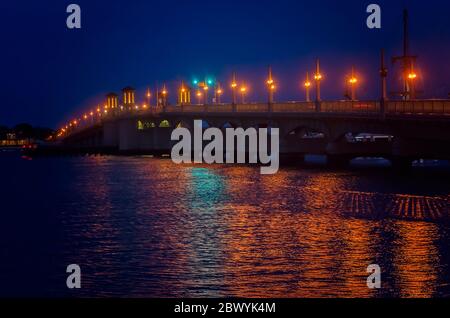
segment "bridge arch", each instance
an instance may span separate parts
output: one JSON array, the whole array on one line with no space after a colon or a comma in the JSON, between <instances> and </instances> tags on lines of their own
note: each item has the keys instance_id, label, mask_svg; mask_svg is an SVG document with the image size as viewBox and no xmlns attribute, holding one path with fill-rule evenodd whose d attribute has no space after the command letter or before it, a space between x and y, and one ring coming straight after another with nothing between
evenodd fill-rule
<instances>
[{"instance_id":1,"label":"bridge arch","mask_svg":"<svg viewBox=\"0 0 450 318\"><path fill-rule=\"evenodd\" d=\"M187 122L184 120L178 120L180 121L176 121L175 129L176 128L182 128L191 129L192 124L191 126L188 122Z\"/></svg>"},{"instance_id":2,"label":"bridge arch","mask_svg":"<svg viewBox=\"0 0 450 318\"><path fill-rule=\"evenodd\" d=\"M168 128L172 127L172 126L169 120L163 119L165 120L160 121L158 127L161 128Z\"/></svg>"},{"instance_id":3,"label":"bridge arch","mask_svg":"<svg viewBox=\"0 0 450 318\"><path fill-rule=\"evenodd\" d=\"M154 121L148 120L138 120L137 123L137 129L140 130L146 130L154 128L156 128L156 123Z\"/></svg>"},{"instance_id":4,"label":"bridge arch","mask_svg":"<svg viewBox=\"0 0 450 318\"><path fill-rule=\"evenodd\" d=\"M286 136L299 138L300 139L324 139L327 137L326 133L318 129L312 128L308 126L301 125L287 132Z\"/></svg>"}]
</instances>

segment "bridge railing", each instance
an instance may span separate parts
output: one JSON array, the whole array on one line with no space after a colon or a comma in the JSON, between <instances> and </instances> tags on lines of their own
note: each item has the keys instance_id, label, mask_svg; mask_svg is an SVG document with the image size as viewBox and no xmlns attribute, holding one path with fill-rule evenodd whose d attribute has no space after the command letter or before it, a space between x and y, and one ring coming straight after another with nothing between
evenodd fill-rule
<instances>
[{"instance_id":1,"label":"bridge railing","mask_svg":"<svg viewBox=\"0 0 450 318\"><path fill-rule=\"evenodd\" d=\"M236 111L239 112L267 112L269 111L268 104L258 103L253 103L251 104L237 104L236 107Z\"/></svg>"},{"instance_id":2,"label":"bridge railing","mask_svg":"<svg viewBox=\"0 0 450 318\"><path fill-rule=\"evenodd\" d=\"M313 102L289 102L287 103L276 103L272 105L272 108L273 112L314 112L316 108L315 103Z\"/></svg>"},{"instance_id":3,"label":"bridge railing","mask_svg":"<svg viewBox=\"0 0 450 318\"><path fill-rule=\"evenodd\" d=\"M285 102L283 103L273 103L270 108L268 103L258 103L238 104L234 106L230 104L208 105L198 105L168 106L164 109L161 107L157 109L153 108L145 111L144 113L159 113L164 111L169 113L178 112L206 112L210 113L231 112L235 111L240 112L266 112L270 111L275 112L316 112L316 102ZM425 114L445 114L450 115L450 100L417 100L413 101L386 101L386 112L390 114L401 114L405 115L412 114L418 115ZM320 112L332 113L363 113L372 114L381 112L381 101L320 101Z\"/></svg>"},{"instance_id":4,"label":"bridge railing","mask_svg":"<svg viewBox=\"0 0 450 318\"><path fill-rule=\"evenodd\" d=\"M340 113L338 112L359 113L376 113L380 111L380 102L376 101L322 101L320 104L321 112L333 112Z\"/></svg>"},{"instance_id":5,"label":"bridge railing","mask_svg":"<svg viewBox=\"0 0 450 318\"><path fill-rule=\"evenodd\" d=\"M234 106L231 104L209 105L189 105L167 106L164 111L168 113L181 112L206 112L210 113L225 112L250 112L304 112L304 113L316 111L316 102L286 102L284 103L275 103L269 106L269 103L258 103L238 104ZM357 112L372 113L380 111L380 103L376 101L363 102L357 101L339 101L335 102L321 102L321 112Z\"/></svg>"},{"instance_id":6,"label":"bridge railing","mask_svg":"<svg viewBox=\"0 0 450 318\"><path fill-rule=\"evenodd\" d=\"M406 114L425 115L450 115L450 100L416 100L412 101L387 101L387 113L396 114L401 114L408 115Z\"/></svg>"},{"instance_id":7,"label":"bridge railing","mask_svg":"<svg viewBox=\"0 0 450 318\"><path fill-rule=\"evenodd\" d=\"M99 126L108 121L123 117L149 114L176 113L184 112L189 113L230 113L234 112L247 113L265 113L271 111L275 113L315 113L319 108L321 113L340 113L376 115L381 114L381 101L322 101L318 104L315 102L284 102L271 104L265 103L251 103L234 105L230 104L202 105L182 105L161 107L149 107L145 109L137 109L132 111L112 112L105 114L98 118L94 117L85 120L81 120L74 128L73 126L66 132L69 134L76 133L91 127ZM385 110L387 115L410 116L450 116L450 100L414 100L410 101L393 100L384 102Z\"/></svg>"},{"instance_id":8,"label":"bridge railing","mask_svg":"<svg viewBox=\"0 0 450 318\"><path fill-rule=\"evenodd\" d=\"M222 104L218 105L184 105L168 106L164 109L166 113L170 113L185 112L190 113L195 112L193 113L206 112L214 113L217 112L232 112L233 108L231 104Z\"/></svg>"}]
</instances>

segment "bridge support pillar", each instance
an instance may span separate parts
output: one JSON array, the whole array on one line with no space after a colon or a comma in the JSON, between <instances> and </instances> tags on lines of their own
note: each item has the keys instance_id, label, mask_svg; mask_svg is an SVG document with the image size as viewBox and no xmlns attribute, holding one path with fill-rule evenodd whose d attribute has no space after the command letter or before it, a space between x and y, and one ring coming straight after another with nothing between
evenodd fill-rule
<instances>
[{"instance_id":1,"label":"bridge support pillar","mask_svg":"<svg viewBox=\"0 0 450 318\"><path fill-rule=\"evenodd\" d=\"M321 101L317 100L315 102L315 111L317 112L321 112Z\"/></svg>"},{"instance_id":2,"label":"bridge support pillar","mask_svg":"<svg viewBox=\"0 0 450 318\"><path fill-rule=\"evenodd\" d=\"M394 157L390 159L392 166L393 169L397 171L407 171L411 169L413 160L409 157L405 157L395 156Z\"/></svg>"},{"instance_id":3,"label":"bridge support pillar","mask_svg":"<svg viewBox=\"0 0 450 318\"><path fill-rule=\"evenodd\" d=\"M384 120L386 117L386 101L383 97L380 101L380 114L382 119Z\"/></svg>"},{"instance_id":4,"label":"bridge support pillar","mask_svg":"<svg viewBox=\"0 0 450 318\"><path fill-rule=\"evenodd\" d=\"M327 156L327 164L332 167L346 167L349 165L350 159L349 157L345 155L330 154L328 155Z\"/></svg>"},{"instance_id":5,"label":"bridge support pillar","mask_svg":"<svg viewBox=\"0 0 450 318\"><path fill-rule=\"evenodd\" d=\"M302 153L280 153L280 164L283 165L296 165L303 164L305 160L305 155Z\"/></svg>"}]
</instances>

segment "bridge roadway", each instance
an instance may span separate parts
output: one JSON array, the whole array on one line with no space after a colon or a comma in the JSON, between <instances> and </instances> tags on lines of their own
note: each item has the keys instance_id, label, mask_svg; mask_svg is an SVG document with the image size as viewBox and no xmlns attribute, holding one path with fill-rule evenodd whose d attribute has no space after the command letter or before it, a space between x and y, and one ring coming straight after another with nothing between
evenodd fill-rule
<instances>
[{"instance_id":1,"label":"bridge roadway","mask_svg":"<svg viewBox=\"0 0 450 318\"><path fill-rule=\"evenodd\" d=\"M87 120L63 137L64 148L76 151L99 153L104 152L126 154L169 154L173 143L170 139L171 131L178 126L193 130L193 120L203 119L205 127L217 127L223 129L230 127L241 127L245 129L251 127L276 127L280 129L280 152L281 158L297 161L301 161L305 154L326 154L330 163L343 164L356 157L382 157L392 160L394 164L408 166L415 159L450 159L450 100L418 100L416 101L347 101L325 102L294 102L267 104L262 103L206 105L181 105L126 111L111 110L108 115L98 119ZM385 136L385 138L369 137L374 135ZM369 138L356 138L364 134Z\"/></svg>"}]
</instances>

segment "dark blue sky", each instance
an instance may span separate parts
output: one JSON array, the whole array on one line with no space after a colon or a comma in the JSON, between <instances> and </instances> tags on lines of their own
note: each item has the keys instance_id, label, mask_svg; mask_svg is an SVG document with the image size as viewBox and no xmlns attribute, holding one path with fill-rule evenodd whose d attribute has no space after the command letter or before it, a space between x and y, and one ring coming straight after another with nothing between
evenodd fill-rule
<instances>
[{"instance_id":1,"label":"dark blue sky","mask_svg":"<svg viewBox=\"0 0 450 318\"><path fill-rule=\"evenodd\" d=\"M344 79L353 64L362 75L358 94L360 98L377 98L379 89L378 67L380 47L386 48L388 58L401 53L402 27L402 8L409 7L411 20L411 50L420 56L418 71L421 76L419 84L427 97L446 97L450 90L450 25L449 21L450 3L442 0L378 1L337 1L333 0L295 1L240 0L216 1L163 0L159 1L117 0L102 1L72 0L9 1L5 0L0 3L1 14L0 25L2 44L0 51L1 75L1 89L0 124L12 125L21 122L57 127L74 114L94 106L102 100L105 93L130 85L136 87L141 98L146 87L166 82L172 94L171 99L175 100L174 90L181 79L189 80L194 77L215 76L227 87L233 70L249 85L252 100L265 100L264 84L267 65L271 64L278 84L277 100L299 100L304 97L300 85L306 70L313 71L315 57L320 57L324 75L323 97L329 99L341 99L344 91ZM369 30L365 25L366 5L377 2L382 8L382 30ZM66 28L66 5L76 3L82 7L82 30L70 30ZM390 64L390 90L394 90L399 78Z\"/></svg>"}]
</instances>

